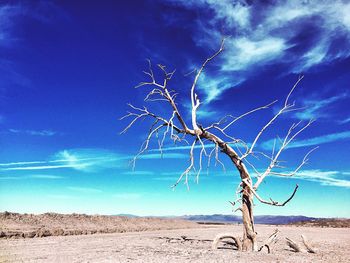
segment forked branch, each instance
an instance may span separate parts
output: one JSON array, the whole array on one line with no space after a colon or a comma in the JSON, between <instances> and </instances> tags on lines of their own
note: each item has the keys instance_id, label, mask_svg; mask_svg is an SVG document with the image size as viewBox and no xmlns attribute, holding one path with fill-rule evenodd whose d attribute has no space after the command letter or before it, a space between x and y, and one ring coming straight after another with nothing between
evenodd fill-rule
<instances>
[{"instance_id":1,"label":"forked branch","mask_svg":"<svg viewBox=\"0 0 350 263\"><path fill-rule=\"evenodd\" d=\"M266 129L271 126L278 117L284 113L290 111L294 109L295 104L294 101L291 105L289 102L289 99L295 89L301 80L302 80L303 76L300 76L297 81L292 88L288 94L285 100L284 106L266 123L258 133L251 145L249 149L246 153L242 155L240 159L243 160L248 156L253 153L253 151L258 141Z\"/></svg>"},{"instance_id":2,"label":"forked branch","mask_svg":"<svg viewBox=\"0 0 350 263\"><path fill-rule=\"evenodd\" d=\"M279 158L281 154L294 139L302 132L313 123L313 120L311 120L296 132L293 135L293 130L297 128L300 123L300 122L297 123L292 125L289 129L287 133L287 134L282 142L280 147L278 151L275 153L275 142L274 144L272 152L270 164L269 165L263 174L258 177L258 179L254 185L254 189L258 189L259 186L265 178L267 176L272 173L272 171L279 163ZM302 166L306 164L308 160L308 156L316 149L319 147L315 147L315 148L309 151L304 157L302 161L299 165L293 172L286 175L292 176L298 172L302 167ZM273 174L282 176L285 173L278 172L280 173L273 172Z\"/></svg>"}]
</instances>

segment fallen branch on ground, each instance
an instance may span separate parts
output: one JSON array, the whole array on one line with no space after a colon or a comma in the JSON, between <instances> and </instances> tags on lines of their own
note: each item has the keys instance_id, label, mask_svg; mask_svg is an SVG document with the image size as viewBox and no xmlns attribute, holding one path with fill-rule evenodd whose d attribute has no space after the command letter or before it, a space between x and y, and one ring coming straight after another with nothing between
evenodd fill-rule
<instances>
[{"instance_id":1,"label":"fallen branch on ground","mask_svg":"<svg viewBox=\"0 0 350 263\"><path fill-rule=\"evenodd\" d=\"M286 237L287 245L294 250L294 252L301 252L316 253L316 252L311 246L308 242L306 237L303 235L301 235L303 244L306 248L306 251L305 249L300 247L297 243L292 240Z\"/></svg>"},{"instance_id":2,"label":"fallen branch on ground","mask_svg":"<svg viewBox=\"0 0 350 263\"><path fill-rule=\"evenodd\" d=\"M293 249L294 252L307 252L302 248L294 241L289 238L286 237L286 241L288 246Z\"/></svg>"},{"instance_id":3,"label":"fallen branch on ground","mask_svg":"<svg viewBox=\"0 0 350 263\"><path fill-rule=\"evenodd\" d=\"M218 234L215 238L212 244L212 249L217 249L218 245L219 242L223 239L230 238L234 240L235 241L234 245L237 249L238 251L242 251L242 244L241 240L237 237L236 237L229 233L221 233L223 234Z\"/></svg>"},{"instance_id":4,"label":"fallen branch on ground","mask_svg":"<svg viewBox=\"0 0 350 263\"><path fill-rule=\"evenodd\" d=\"M270 252L271 254L271 248L272 244L275 244L276 243L278 239L277 240L277 235L279 231L280 230L276 229L275 230L264 243L259 249L259 251L262 251L263 248L266 247L269 254Z\"/></svg>"},{"instance_id":5,"label":"fallen branch on ground","mask_svg":"<svg viewBox=\"0 0 350 263\"><path fill-rule=\"evenodd\" d=\"M307 236L301 235L304 246L306 247L308 252L311 253L316 253L316 252L311 246L308 242L307 238L305 237Z\"/></svg>"}]
</instances>

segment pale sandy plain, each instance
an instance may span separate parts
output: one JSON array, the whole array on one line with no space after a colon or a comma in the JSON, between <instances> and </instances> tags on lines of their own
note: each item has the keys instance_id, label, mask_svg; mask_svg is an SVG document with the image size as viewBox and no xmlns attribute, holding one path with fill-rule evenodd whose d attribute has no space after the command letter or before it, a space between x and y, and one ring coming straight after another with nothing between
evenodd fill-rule
<instances>
[{"instance_id":1,"label":"pale sandy plain","mask_svg":"<svg viewBox=\"0 0 350 263\"><path fill-rule=\"evenodd\" d=\"M265 252L256 253L250 252L239 252L234 250L228 245L221 244L217 250L211 249L211 241L218 233L229 232L239 235L243 227L239 225L226 225L222 226L206 226L184 229L104 234L40 237L34 238L7 238L0 239L0 262L173 262L296 262L350 262L350 228L326 228L312 227L278 226L280 231L279 239L270 255ZM284 240L286 236L301 242L300 234L305 234L311 243L317 250L316 254L292 252L287 246ZM259 240L263 240L273 232L276 226L257 225Z\"/></svg>"}]
</instances>

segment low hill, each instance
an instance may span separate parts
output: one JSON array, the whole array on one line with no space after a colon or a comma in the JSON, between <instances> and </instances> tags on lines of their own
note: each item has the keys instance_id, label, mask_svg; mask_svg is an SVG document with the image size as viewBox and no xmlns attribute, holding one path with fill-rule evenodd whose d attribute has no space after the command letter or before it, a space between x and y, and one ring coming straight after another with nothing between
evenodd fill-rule
<instances>
[{"instance_id":1,"label":"low hill","mask_svg":"<svg viewBox=\"0 0 350 263\"><path fill-rule=\"evenodd\" d=\"M187 221L182 219L170 219L139 217L113 216L97 215L75 214L68 214L46 213L37 215L31 214L24 214L5 212L0 213L0 238L19 237L39 237L50 236L73 235L104 233L115 233L169 229L192 228L200 226L194 222Z\"/></svg>"},{"instance_id":2,"label":"low hill","mask_svg":"<svg viewBox=\"0 0 350 263\"><path fill-rule=\"evenodd\" d=\"M302 221L290 223L290 225L307 227L311 226L312 227L323 227L342 228L349 228L350 226L350 219L334 218L319 218L321 219L317 219L309 221Z\"/></svg>"}]
</instances>

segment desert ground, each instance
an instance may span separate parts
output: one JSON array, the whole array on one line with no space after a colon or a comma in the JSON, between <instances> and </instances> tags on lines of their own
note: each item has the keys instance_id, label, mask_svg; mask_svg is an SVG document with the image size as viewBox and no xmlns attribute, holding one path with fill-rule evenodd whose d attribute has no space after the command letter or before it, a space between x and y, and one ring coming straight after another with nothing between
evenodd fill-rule
<instances>
[{"instance_id":1,"label":"desert ground","mask_svg":"<svg viewBox=\"0 0 350 263\"><path fill-rule=\"evenodd\" d=\"M169 262L294 262L350 262L350 228L324 228L280 226L280 239L275 245L271 254L264 252L255 253L251 252L239 252L222 242L216 250L211 249L211 241L217 233L228 232L239 234L242 228L238 225L230 226L215 226L187 229L163 230L140 232L66 236L53 236L41 238L19 239L12 238L0 240L0 262ZM288 236L299 242L301 232L306 235L317 250L316 254L292 252L284 242L284 236ZM264 239L274 230L275 226L258 225L260 240Z\"/></svg>"}]
</instances>

